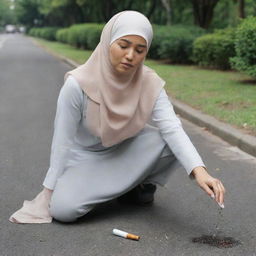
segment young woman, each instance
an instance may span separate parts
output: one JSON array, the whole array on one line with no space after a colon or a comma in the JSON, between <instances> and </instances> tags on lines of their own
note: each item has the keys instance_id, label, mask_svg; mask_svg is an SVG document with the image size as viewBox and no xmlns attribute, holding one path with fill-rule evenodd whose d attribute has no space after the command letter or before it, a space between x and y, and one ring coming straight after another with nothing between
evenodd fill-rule
<instances>
[{"instance_id":1,"label":"young woman","mask_svg":"<svg viewBox=\"0 0 256 256\"><path fill-rule=\"evenodd\" d=\"M52 218L64 222L71 222L86 214L98 204L116 198L133 201L137 203L149 203L153 201L156 188L156 184L164 185L167 181L170 172L177 167L177 162L181 163L189 175L193 176L200 187L223 207L225 189L221 181L212 177L207 173L206 168L198 153L183 129L180 121L176 116L164 88L165 82L152 70L143 64L151 43L153 34L152 27L147 18L139 12L131 11L125 11L115 15L105 26L102 32L100 42L86 63L66 74L64 85L61 90L58 100L51 154L50 167L43 183L44 189L32 202L25 201L23 207L11 216L10 221L18 223L38 223L51 222Z\"/></svg>"}]
</instances>

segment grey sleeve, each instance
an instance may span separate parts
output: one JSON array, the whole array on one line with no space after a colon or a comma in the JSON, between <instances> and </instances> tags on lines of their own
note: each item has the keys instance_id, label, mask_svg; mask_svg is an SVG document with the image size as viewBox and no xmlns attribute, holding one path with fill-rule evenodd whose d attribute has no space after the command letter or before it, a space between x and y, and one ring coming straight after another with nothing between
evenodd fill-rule
<instances>
[{"instance_id":1,"label":"grey sleeve","mask_svg":"<svg viewBox=\"0 0 256 256\"><path fill-rule=\"evenodd\" d=\"M181 122L175 113L172 105L164 89L163 88L155 104L152 114L152 120L156 125L159 129L163 139L165 140L169 147L176 157L186 170L189 175L195 167L201 166L205 167L205 166L201 158L188 136L183 129Z\"/></svg>"},{"instance_id":2,"label":"grey sleeve","mask_svg":"<svg viewBox=\"0 0 256 256\"><path fill-rule=\"evenodd\" d=\"M58 178L62 175L66 161L70 148L73 144L75 135L80 121L82 117L83 105L83 93L79 85L75 79L70 75L61 89L58 99L57 103L57 107L55 119L54 124L54 132L51 149L50 166L47 173L45 178L43 184L46 188L53 190L56 184Z\"/></svg>"}]
</instances>

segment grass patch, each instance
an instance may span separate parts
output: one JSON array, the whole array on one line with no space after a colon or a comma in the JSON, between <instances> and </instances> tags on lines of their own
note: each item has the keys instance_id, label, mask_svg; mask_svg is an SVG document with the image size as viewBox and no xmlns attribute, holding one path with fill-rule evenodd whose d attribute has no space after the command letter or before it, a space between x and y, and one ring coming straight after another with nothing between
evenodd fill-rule
<instances>
[{"instance_id":1,"label":"grass patch","mask_svg":"<svg viewBox=\"0 0 256 256\"><path fill-rule=\"evenodd\" d=\"M58 54L66 57L70 59L75 61L80 64L84 63L86 59L88 59L91 54L91 51L81 50L83 49L78 49L69 45L57 42L54 42L36 38L36 41L42 46Z\"/></svg>"},{"instance_id":2,"label":"grass patch","mask_svg":"<svg viewBox=\"0 0 256 256\"><path fill-rule=\"evenodd\" d=\"M256 82L249 77L238 72L201 69L196 66L174 65L163 64L162 62L150 60L147 60L145 64L149 66L157 72L166 82L166 89L171 96L184 102L191 106L230 124L242 129L251 134L256 135ZM80 50L65 44L37 39L38 42L45 47L59 54L69 58L81 64L90 56L91 51Z\"/></svg>"}]
</instances>

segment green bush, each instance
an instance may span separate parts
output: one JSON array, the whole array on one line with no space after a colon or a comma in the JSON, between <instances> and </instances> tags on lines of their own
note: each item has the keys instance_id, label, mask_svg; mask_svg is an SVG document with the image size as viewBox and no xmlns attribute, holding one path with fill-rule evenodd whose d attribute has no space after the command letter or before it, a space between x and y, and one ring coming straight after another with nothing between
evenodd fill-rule
<instances>
[{"instance_id":1,"label":"green bush","mask_svg":"<svg viewBox=\"0 0 256 256\"><path fill-rule=\"evenodd\" d=\"M46 27L42 28L32 28L30 29L28 34L35 37L39 37L47 40L54 41L56 40L56 34L59 28L55 27Z\"/></svg>"},{"instance_id":2,"label":"green bush","mask_svg":"<svg viewBox=\"0 0 256 256\"><path fill-rule=\"evenodd\" d=\"M250 17L246 19L238 26L235 37L235 48L236 56L232 58L231 59L231 63L232 67L249 75L255 78L256 78L256 17Z\"/></svg>"},{"instance_id":3,"label":"green bush","mask_svg":"<svg viewBox=\"0 0 256 256\"><path fill-rule=\"evenodd\" d=\"M67 43L75 47L79 47L81 46L78 39L79 38L80 30L81 25L72 25L69 29L67 33Z\"/></svg>"},{"instance_id":4,"label":"green bush","mask_svg":"<svg viewBox=\"0 0 256 256\"><path fill-rule=\"evenodd\" d=\"M153 25L153 29L154 33L153 39L148 53L148 57L154 59L159 59L160 57L158 51L159 48L161 43L161 38L165 35L166 29L166 27L164 26L157 25Z\"/></svg>"},{"instance_id":5,"label":"green bush","mask_svg":"<svg viewBox=\"0 0 256 256\"><path fill-rule=\"evenodd\" d=\"M229 59L235 56L234 40L235 34L235 29L228 29L218 30L211 34L204 35L196 39L193 45L193 58L194 62L201 66L216 68L225 70L226 69L230 69L230 64Z\"/></svg>"},{"instance_id":6,"label":"green bush","mask_svg":"<svg viewBox=\"0 0 256 256\"><path fill-rule=\"evenodd\" d=\"M174 63L190 63L191 61L192 49L192 45L195 38L203 34L205 32L201 29L196 27L190 26L183 26L179 25L169 26L165 26L153 25L154 32L154 36L151 47L148 54L149 57L155 59L168 59Z\"/></svg>"},{"instance_id":7,"label":"green bush","mask_svg":"<svg viewBox=\"0 0 256 256\"><path fill-rule=\"evenodd\" d=\"M43 28L42 32L41 36L42 34L42 38L52 41L56 41L56 34L59 28L57 27L49 27L47 28Z\"/></svg>"},{"instance_id":8,"label":"green bush","mask_svg":"<svg viewBox=\"0 0 256 256\"><path fill-rule=\"evenodd\" d=\"M98 44L100 40L101 33L104 26L103 24L93 24L88 31L87 38L86 42L88 49L92 50L95 49Z\"/></svg>"},{"instance_id":9,"label":"green bush","mask_svg":"<svg viewBox=\"0 0 256 256\"><path fill-rule=\"evenodd\" d=\"M62 28L64 29L59 29L56 34L56 40L63 43L68 43L68 36L69 28Z\"/></svg>"},{"instance_id":10,"label":"green bush","mask_svg":"<svg viewBox=\"0 0 256 256\"><path fill-rule=\"evenodd\" d=\"M88 24L78 24L74 25L69 28L64 30L60 30L58 34L57 35L57 39L61 41L61 42L65 42L76 47L93 50L95 48L99 42L102 29L103 29L103 25L99 24L90 23Z\"/></svg>"},{"instance_id":11,"label":"green bush","mask_svg":"<svg viewBox=\"0 0 256 256\"><path fill-rule=\"evenodd\" d=\"M27 34L31 36L35 36L35 30L37 29L34 28L32 28L28 30L27 33Z\"/></svg>"},{"instance_id":12,"label":"green bush","mask_svg":"<svg viewBox=\"0 0 256 256\"><path fill-rule=\"evenodd\" d=\"M104 24L87 23L89 24L75 24L68 28L59 29L54 27L37 28L33 28L29 30L29 35L42 38L49 40L56 40L60 42L69 44L75 47L87 49L92 50L96 47L100 40L101 32L103 28Z\"/></svg>"},{"instance_id":13,"label":"green bush","mask_svg":"<svg viewBox=\"0 0 256 256\"><path fill-rule=\"evenodd\" d=\"M74 37L75 37L76 45L85 49L93 50L96 47L100 40L101 31L102 31L104 25L100 24L90 23L86 24L78 24L71 27L70 29L73 29Z\"/></svg>"}]
</instances>

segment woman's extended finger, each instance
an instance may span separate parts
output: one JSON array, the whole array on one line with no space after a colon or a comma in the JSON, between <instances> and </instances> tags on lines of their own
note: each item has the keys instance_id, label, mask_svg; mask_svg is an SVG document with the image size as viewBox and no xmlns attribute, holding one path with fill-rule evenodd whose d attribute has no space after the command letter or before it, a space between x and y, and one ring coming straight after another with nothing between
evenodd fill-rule
<instances>
[{"instance_id":1,"label":"woman's extended finger","mask_svg":"<svg viewBox=\"0 0 256 256\"><path fill-rule=\"evenodd\" d=\"M221 187L223 192L224 195L226 191L224 185L223 186L222 182L220 182Z\"/></svg>"},{"instance_id":2,"label":"woman's extended finger","mask_svg":"<svg viewBox=\"0 0 256 256\"><path fill-rule=\"evenodd\" d=\"M213 190L205 183L204 182L201 186L201 187L207 194L213 198L215 197L214 194Z\"/></svg>"},{"instance_id":3,"label":"woman's extended finger","mask_svg":"<svg viewBox=\"0 0 256 256\"><path fill-rule=\"evenodd\" d=\"M215 199L219 204L220 200L220 193L219 180L215 179L211 182L213 183L211 184L215 195Z\"/></svg>"},{"instance_id":4,"label":"woman's extended finger","mask_svg":"<svg viewBox=\"0 0 256 256\"><path fill-rule=\"evenodd\" d=\"M220 183L218 183L218 188L220 193L219 194L219 202L218 200L219 204L223 204L224 198L223 191L222 187Z\"/></svg>"},{"instance_id":5,"label":"woman's extended finger","mask_svg":"<svg viewBox=\"0 0 256 256\"><path fill-rule=\"evenodd\" d=\"M220 199L219 203L222 204L224 203L224 197L225 189L222 183L220 181L218 185L219 186L220 194Z\"/></svg>"}]
</instances>

